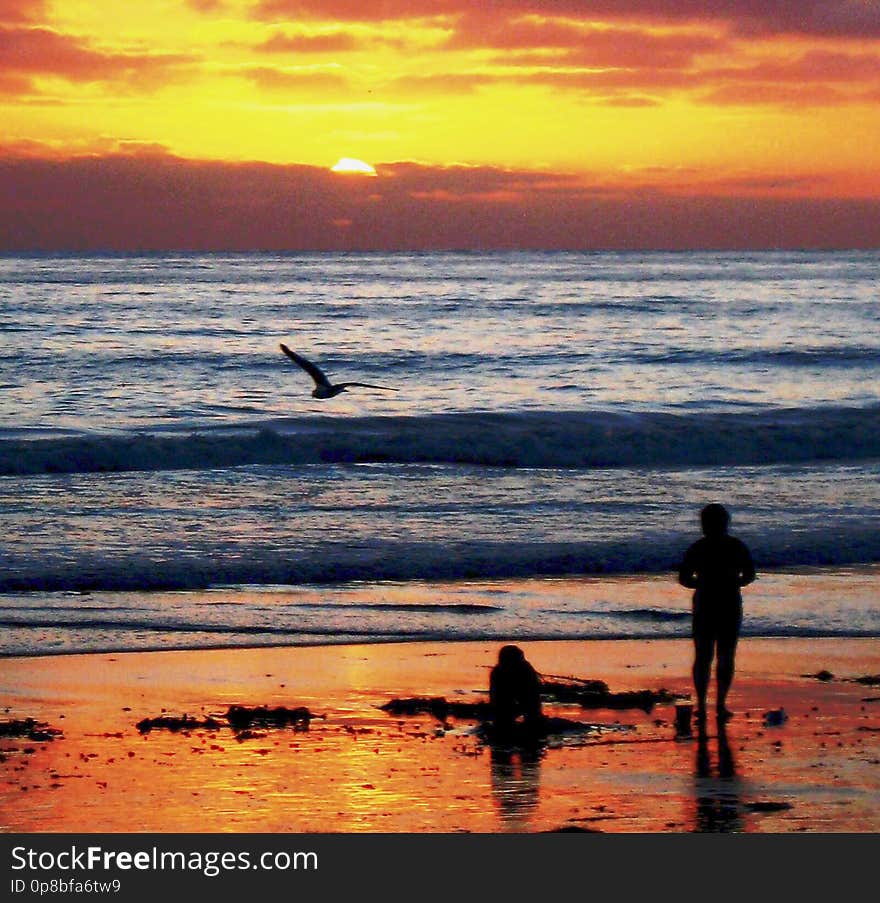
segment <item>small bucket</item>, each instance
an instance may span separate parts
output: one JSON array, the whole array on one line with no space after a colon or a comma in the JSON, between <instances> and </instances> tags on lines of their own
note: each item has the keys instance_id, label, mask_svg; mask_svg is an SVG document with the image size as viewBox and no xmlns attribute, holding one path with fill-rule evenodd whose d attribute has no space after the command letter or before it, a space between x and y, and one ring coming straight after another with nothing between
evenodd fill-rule
<instances>
[{"instance_id":1,"label":"small bucket","mask_svg":"<svg viewBox=\"0 0 880 903\"><path fill-rule=\"evenodd\" d=\"M675 726L677 734L690 734L693 714L693 704L684 702L676 704L675 709Z\"/></svg>"}]
</instances>

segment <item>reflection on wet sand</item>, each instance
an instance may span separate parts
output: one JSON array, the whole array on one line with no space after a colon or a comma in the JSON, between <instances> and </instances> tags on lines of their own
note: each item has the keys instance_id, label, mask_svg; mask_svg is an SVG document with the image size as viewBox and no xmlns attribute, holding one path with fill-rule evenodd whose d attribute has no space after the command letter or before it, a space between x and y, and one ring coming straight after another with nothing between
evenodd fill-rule
<instances>
[{"instance_id":1,"label":"reflection on wet sand","mask_svg":"<svg viewBox=\"0 0 880 903\"><path fill-rule=\"evenodd\" d=\"M737 718L718 738L713 718L702 741L691 717L691 737L674 737L673 703L659 703L650 714L637 710L580 710L550 702L547 718L575 715L616 729L552 737L542 757L523 755L517 742L492 745L476 731L476 715L450 716L449 726L426 710L407 716L381 710L389 698L446 698L450 705L472 706L485 697L486 667L498 646L487 642L253 649L7 659L0 665L7 688L2 721L32 719L64 733L53 738L7 737L0 742L0 829L9 832L188 833L197 832L280 833L635 832L726 831L763 832L875 832L879 830L880 703L875 689L854 680L800 677L825 671L847 676L880 674L877 638L809 640L753 640L743 646L737 681ZM689 641L532 642L527 656L540 673L589 674L625 691L662 685L675 694L689 689ZM320 715L307 732L267 724L242 737L222 714L241 704L254 711L295 713L300 706ZM161 716L223 721L222 726L138 731L139 720ZM767 727L761 714L784 707L790 719L777 727Z\"/></svg>"},{"instance_id":2,"label":"reflection on wet sand","mask_svg":"<svg viewBox=\"0 0 880 903\"><path fill-rule=\"evenodd\" d=\"M717 733L717 766L714 775L705 723L701 722L698 730L695 769L695 800L696 806L694 832L734 833L743 831L741 795L741 785L736 769L736 764L724 723L719 723Z\"/></svg>"},{"instance_id":3,"label":"reflection on wet sand","mask_svg":"<svg viewBox=\"0 0 880 903\"><path fill-rule=\"evenodd\" d=\"M543 750L537 746L512 747L493 744L490 750L491 790L500 816L500 830L508 832L522 832L534 830L529 821L539 801L540 783L540 767Z\"/></svg>"}]
</instances>

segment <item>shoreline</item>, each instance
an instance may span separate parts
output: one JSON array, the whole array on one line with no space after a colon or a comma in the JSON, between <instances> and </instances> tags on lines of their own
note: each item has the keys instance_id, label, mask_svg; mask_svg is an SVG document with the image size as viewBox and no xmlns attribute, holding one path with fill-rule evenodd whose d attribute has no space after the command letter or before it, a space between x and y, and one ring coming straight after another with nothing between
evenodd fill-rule
<instances>
[{"instance_id":1,"label":"shoreline","mask_svg":"<svg viewBox=\"0 0 880 903\"><path fill-rule=\"evenodd\" d=\"M557 737L535 761L482 744L471 721L452 719L445 726L430 716L390 716L378 707L394 697L435 696L464 701L482 700L500 642L413 642L66 655L6 658L1 679L5 719L30 717L64 733L52 741L1 739L0 796L3 832L398 832L603 830L617 832L718 831L880 831L880 689L852 682L855 677L880 674L880 649L872 638L743 638L730 703L737 713L727 731L735 766L730 774L719 774L721 747L713 722L705 745L697 735L675 736L673 704L659 704L651 710L587 710L545 702L545 712L598 726L576 742ZM690 693L691 642L687 639L517 641L540 673L605 680L614 692L651 688ZM261 729L241 739L226 728L139 732L135 725L144 717L218 714L231 705L304 706L318 715L307 731ZM768 726L763 713L783 707L786 723ZM822 669L834 673L826 682L815 677Z\"/></svg>"},{"instance_id":2,"label":"shoreline","mask_svg":"<svg viewBox=\"0 0 880 903\"><path fill-rule=\"evenodd\" d=\"M186 646L148 647L134 649L111 647L83 650L61 650L52 652L0 653L0 662L9 662L17 660L50 659L83 656L129 655L149 654L246 651L325 648L332 649L354 646L389 646L439 644L503 644L508 642L520 645L536 643L615 643L665 641L678 641L691 642L691 635L655 633L648 636L619 635L589 636L569 636L563 637L537 634L512 637L507 635L449 637L435 636L397 638L385 637L370 639L362 637L337 641L291 642ZM742 632L739 642L759 640L777 641L800 640L821 641L880 640L880 633L872 632L834 634L804 631L790 634L751 634Z\"/></svg>"},{"instance_id":3,"label":"shoreline","mask_svg":"<svg viewBox=\"0 0 880 903\"><path fill-rule=\"evenodd\" d=\"M316 646L434 642L535 642L690 638L690 592L679 586L672 574L614 575L444 581L359 581L325 585L233 586L204 591L168 592L163 591L30 594L0 597L0 623L7 628L0 649L0 661L12 658L179 650L300 648ZM877 605L880 565L863 564L859 566L765 570L745 594L744 638L880 638L880 609Z\"/></svg>"}]
</instances>

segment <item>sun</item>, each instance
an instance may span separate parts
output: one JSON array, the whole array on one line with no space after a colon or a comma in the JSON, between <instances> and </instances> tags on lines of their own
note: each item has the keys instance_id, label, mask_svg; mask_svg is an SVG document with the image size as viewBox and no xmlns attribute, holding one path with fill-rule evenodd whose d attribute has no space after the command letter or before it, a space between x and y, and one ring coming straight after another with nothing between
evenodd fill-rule
<instances>
[{"instance_id":1,"label":"sun","mask_svg":"<svg viewBox=\"0 0 880 903\"><path fill-rule=\"evenodd\" d=\"M377 175L376 170L369 164L359 159L346 157L338 159L338 162L331 167L331 171L336 173L369 175L373 176Z\"/></svg>"}]
</instances>

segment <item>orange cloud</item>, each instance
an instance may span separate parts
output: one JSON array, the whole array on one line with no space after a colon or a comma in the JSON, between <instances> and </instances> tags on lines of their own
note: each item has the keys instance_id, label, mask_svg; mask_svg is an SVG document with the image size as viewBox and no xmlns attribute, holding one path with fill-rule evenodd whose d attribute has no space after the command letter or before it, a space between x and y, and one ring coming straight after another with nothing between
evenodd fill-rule
<instances>
[{"instance_id":1,"label":"orange cloud","mask_svg":"<svg viewBox=\"0 0 880 903\"><path fill-rule=\"evenodd\" d=\"M410 162L400 162L393 164L378 165L377 171L387 179L382 184L386 187L393 186L394 191L414 195L419 193L436 197L439 191L446 200L459 200L496 193L524 195L538 190L546 195L552 192L572 193L582 189L584 177L565 174L551 174L539 172L519 172L495 167L455 165L442 167L432 167Z\"/></svg>"},{"instance_id":2,"label":"orange cloud","mask_svg":"<svg viewBox=\"0 0 880 903\"><path fill-rule=\"evenodd\" d=\"M729 79L738 81L787 82L802 83L806 81L862 81L871 79L880 81L880 55L869 53L846 53L821 50L811 50L795 58L764 60L753 65L712 70L705 74L714 79Z\"/></svg>"},{"instance_id":3,"label":"orange cloud","mask_svg":"<svg viewBox=\"0 0 880 903\"><path fill-rule=\"evenodd\" d=\"M802 87L791 85L764 85L746 84L744 85L726 85L710 91L702 96L702 102L712 105L756 106L767 105L800 108L820 106L835 106L852 101L862 100L861 95L851 96L833 88L819 85L809 85Z\"/></svg>"},{"instance_id":4,"label":"orange cloud","mask_svg":"<svg viewBox=\"0 0 880 903\"><path fill-rule=\"evenodd\" d=\"M661 106L659 101L649 97L630 95L621 95L604 98L598 101L601 105L608 106L626 108L644 108Z\"/></svg>"},{"instance_id":5,"label":"orange cloud","mask_svg":"<svg viewBox=\"0 0 880 903\"><path fill-rule=\"evenodd\" d=\"M509 171L490 167L431 167L408 163L379 165L377 179L338 178L324 168L183 160L154 150L146 153L94 155L63 159L19 153L0 154L0 251L286 250L492 248L643 248L880 247L880 199L857 200L788 196L810 177L781 176L779 183L742 176L694 193L645 189L644 184L601 185L562 174Z\"/></svg>"},{"instance_id":6,"label":"orange cloud","mask_svg":"<svg viewBox=\"0 0 880 903\"><path fill-rule=\"evenodd\" d=\"M263 42L255 46L255 50L270 53L323 53L342 52L355 50L361 45L361 41L352 33L337 29L317 34L287 34L277 31Z\"/></svg>"},{"instance_id":7,"label":"orange cloud","mask_svg":"<svg viewBox=\"0 0 880 903\"><path fill-rule=\"evenodd\" d=\"M589 5L580 0L494 0L492 13L498 20L528 15L584 20L638 21L647 24L720 24L736 34L752 36L786 34L861 39L880 36L880 6L872 0L590 0ZM359 0L259 0L253 8L253 16L268 21L295 21L305 16L315 20L334 21L375 21L408 20L463 16L473 12L475 4L470 0L385 0L367 4Z\"/></svg>"},{"instance_id":8,"label":"orange cloud","mask_svg":"<svg viewBox=\"0 0 880 903\"><path fill-rule=\"evenodd\" d=\"M852 38L860 40L870 35L880 37L880 7L872 0L749 0L591 0L589 11L592 16L662 22L716 22L724 24L737 34L751 36L784 34ZM546 0L545 10L562 10L575 15L576 0Z\"/></svg>"},{"instance_id":9,"label":"orange cloud","mask_svg":"<svg viewBox=\"0 0 880 903\"><path fill-rule=\"evenodd\" d=\"M270 91L309 90L328 91L345 89L348 84L346 78L337 72L313 69L289 70L258 66L243 68L236 73L247 78L262 89Z\"/></svg>"},{"instance_id":10,"label":"orange cloud","mask_svg":"<svg viewBox=\"0 0 880 903\"><path fill-rule=\"evenodd\" d=\"M0 27L0 72L11 74L54 75L73 81L101 81L122 79L132 83L149 84L168 79L174 70L193 61L193 57L179 54L158 54L108 53L92 49L83 41L46 28Z\"/></svg>"},{"instance_id":11,"label":"orange cloud","mask_svg":"<svg viewBox=\"0 0 880 903\"><path fill-rule=\"evenodd\" d=\"M631 107L658 105L656 94L672 90L689 95L701 103L809 106L865 102L870 92L880 87L880 54L865 52L847 52L816 49L785 57L761 57L735 65L694 65L689 56L717 45L690 38L672 50L647 39L647 35L626 31L635 43L621 46L619 56L614 56L614 41L602 45L608 57L593 56L590 47L566 52L552 59L515 53L505 58L508 67L402 77L394 85L402 90L417 92L471 93L478 88L493 84L540 85L556 89L584 92L599 102ZM604 99L596 93L606 91L628 93ZM651 57L652 46L659 55Z\"/></svg>"},{"instance_id":12,"label":"orange cloud","mask_svg":"<svg viewBox=\"0 0 880 903\"><path fill-rule=\"evenodd\" d=\"M295 21L305 18L325 21L374 22L428 18L463 12L462 6L467 6L467 0L424 0L412 2L408 0L380 0L376 2L358 2L354 0L258 0L252 10L252 15L256 18L267 21Z\"/></svg>"},{"instance_id":13,"label":"orange cloud","mask_svg":"<svg viewBox=\"0 0 880 903\"><path fill-rule=\"evenodd\" d=\"M482 86L500 83L510 80L508 76L487 73L473 72L461 72L403 76L396 79L392 83L395 90L420 94L428 93L449 94L463 94L471 93Z\"/></svg>"},{"instance_id":14,"label":"orange cloud","mask_svg":"<svg viewBox=\"0 0 880 903\"><path fill-rule=\"evenodd\" d=\"M377 28L365 29L358 26L354 31L336 27L326 28L318 32L294 32L278 29L262 42L252 46L251 49L260 53L331 53L338 54L388 48L405 51L410 49L412 44L405 34L392 34Z\"/></svg>"},{"instance_id":15,"label":"orange cloud","mask_svg":"<svg viewBox=\"0 0 880 903\"><path fill-rule=\"evenodd\" d=\"M692 89L702 83L692 72L675 70L623 69L589 70L576 68L564 69L545 67L521 68L523 69L491 72L475 71L407 76L394 80L394 88L405 92L463 94L472 93L479 88L494 85L529 85L547 87L554 89L584 92L592 99L602 101L609 100L598 93L613 90L656 92L671 88ZM656 99L643 97L631 106L646 106L658 104Z\"/></svg>"},{"instance_id":16,"label":"orange cloud","mask_svg":"<svg viewBox=\"0 0 880 903\"><path fill-rule=\"evenodd\" d=\"M0 22L11 23L30 23L45 20L46 10L46 0L0 0Z\"/></svg>"},{"instance_id":17,"label":"orange cloud","mask_svg":"<svg viewBox=\"0 0 880 903\"><path fill-rule=\"evenodd\" d=\"M29 94L32 90L32 83L30 78L14 73L8 73L0 72L0 95L19 96Z\"/></svg>"},{"instance_id":18,"label":"orange cloud","mask_svg":"<svg viewBox=\"0 0 880 903\"><path fill-rule=\"evenodd\" d=\"M832 52L824 50L812 50L794 58L766 60L747 66L728 67L709 70L700 74L699 83L707 87L715 85L700 98L704 103L750 105L772 104L794 107L826 106L865 102L872 83L880 88L880 58L877 54Z\"/></svg>"},{"instance_id":19,"label":"orange cloud","mask_svg":"<svg viewBox=\"0 0 880 903\"><path fill-rule=\"evenodd\" d=\"M227 7L225 0L184 0L187 6L199 12L206 13L219 12Z\"/></svg>"},{"instance_id":20,"label":"orange cloud","mask_svg":"<svg viewBox=\"0 0 880 903\"><path fill-rule=\"evenodd\" d=\"M482 15L465 17L456 24L455 29L446 46L450 48L487 48L502 50L557 51L557 62L573 66L679 68L690 65L696 55L721 51L728 46L726 41L712 35L700 33L652 33L636 27L585 27L569 21L526 19L507 21ZM517 57L525 62L529 57Z\"/></svg>"}]
</instances>

